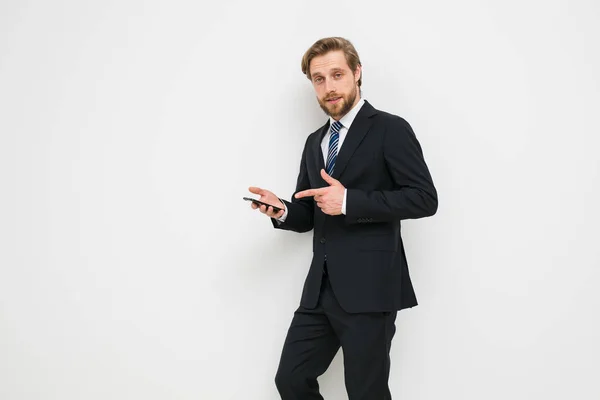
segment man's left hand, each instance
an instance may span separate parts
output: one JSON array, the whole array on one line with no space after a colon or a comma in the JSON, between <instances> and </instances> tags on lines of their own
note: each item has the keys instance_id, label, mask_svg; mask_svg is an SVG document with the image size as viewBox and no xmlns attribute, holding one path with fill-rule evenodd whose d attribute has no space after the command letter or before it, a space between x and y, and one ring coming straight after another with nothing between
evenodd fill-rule
<instances>
[{"instance_id":1,"label":"man's left hand","mask_svg":"<svg viewBox=\"0 0 600 400\"><path fill-rule=\"evenodd\" d=\"M342 214L342 207L345 190L345 187L337 180L327 174L324 169L321 169L321 177L331 186L322 188L305 190L297 193L294 197L298 199L313 196L317 205L325 214L332 215L338 215Z\"/></svg>"}]
</instances>

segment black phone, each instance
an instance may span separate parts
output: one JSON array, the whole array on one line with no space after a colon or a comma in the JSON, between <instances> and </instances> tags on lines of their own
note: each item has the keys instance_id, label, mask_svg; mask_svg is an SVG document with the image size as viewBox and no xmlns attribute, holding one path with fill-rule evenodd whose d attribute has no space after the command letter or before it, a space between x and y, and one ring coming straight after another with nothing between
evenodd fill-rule
<instances>
[{"instance_id":1,"label":"black phone","mask_svg":"<svg viewBox=\"0 0 600 400\"><path fill-rule=\"evenodd\" d=\"M253 202L254 203L260 206L261 205L265 205L267 208L271 206L276 213L282 210L283 209L278 207L267 203L263 202L259 200L247 197L243 197L244 200Z\"/></svg>"}]
</instances>

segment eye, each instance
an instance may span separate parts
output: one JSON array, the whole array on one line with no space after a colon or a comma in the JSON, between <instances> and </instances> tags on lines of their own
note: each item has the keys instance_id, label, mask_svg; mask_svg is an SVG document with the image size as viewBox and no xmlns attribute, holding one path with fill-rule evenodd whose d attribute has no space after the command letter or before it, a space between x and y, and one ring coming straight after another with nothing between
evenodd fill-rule
<instances>
[{"instance_id":1,"label":"eye","mask_svg":"<svg viewBox=\"0 0 600 400\"><path fill-rule=\"evenodd\" d=\"M343 75L342 74L338 72L338 74L337 72L334 76L337 78L339 78Z\"/></svg>"},{"instance_id":2,"label":"eye","mask_svg":"<svg viewBox=\"0 0 600 400\"><path fill-rule=\"evenodd\" d=\"M322 77L318 77L314 79L315 84L316 83L320 83L322 81Z\"/></svg>"}]
</instances>

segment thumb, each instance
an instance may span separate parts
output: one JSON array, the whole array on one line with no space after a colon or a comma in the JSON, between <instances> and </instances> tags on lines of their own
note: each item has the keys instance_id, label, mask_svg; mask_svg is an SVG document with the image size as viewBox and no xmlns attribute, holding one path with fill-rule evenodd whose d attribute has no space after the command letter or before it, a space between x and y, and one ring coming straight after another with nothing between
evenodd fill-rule
<instances>
[{"instance_id":1,"label":"thumb","mask_svg":"<svg viewBox=\"0 0 600 400\"><path fill-rule=\"evenodd\" d=\"M249 191L252 193L260 195L262 195L264 194L264 190L258 187L249 187Z\"/></svg>"},{"instance_id":2,"label":"thumb","mask_svg":"<svg viewBox=\"0 0 600 400\"><path fill-rule=\"evenodd\" d=\"M330 185L338 185L340 184L339 181L333 178L329 175L326 173L324 169L321 169L321 175L324 180Z\"/></svg>"}]
</instances>

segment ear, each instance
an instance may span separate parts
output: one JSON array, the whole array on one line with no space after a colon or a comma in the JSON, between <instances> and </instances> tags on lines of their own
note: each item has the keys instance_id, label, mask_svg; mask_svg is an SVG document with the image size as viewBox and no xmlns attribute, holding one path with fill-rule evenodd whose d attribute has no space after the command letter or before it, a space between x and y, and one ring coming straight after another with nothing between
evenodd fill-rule
<instances>
[{"instance_id":1,"label":"ear","mask_svg":"<svg viewBox=\"0 0 600 400\"><path fill-rule=\"evenodd\" d=\"M359 64L358 64L354 73L354 77L355 83L356 85L360 79L362 75L362 66Z\"/></svg>"}]
</instances>

